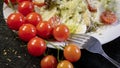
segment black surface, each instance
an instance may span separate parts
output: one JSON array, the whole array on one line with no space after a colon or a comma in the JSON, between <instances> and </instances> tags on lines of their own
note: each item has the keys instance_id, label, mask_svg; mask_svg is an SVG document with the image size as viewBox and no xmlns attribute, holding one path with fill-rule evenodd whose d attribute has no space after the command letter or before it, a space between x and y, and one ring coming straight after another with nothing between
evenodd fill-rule
<instances>
[{"instance_id":1,"label":"black surface","mask_svg":"<svg viewBox=\"0 0 120 68\"><path fill-rule=\"evenodd\" d=\"M13 33L10 29L8 29L3 18L2 9L2 5L3 7L2 1L0 0L0 68L40 68L40 64L39 66L40 60L43 57L34 57L30 56L27 52L26 45L27 44L23 42L18 38L17 34ZM80 60L78 62L74 63L75 68L116 68L115 66L110 63L110 62L100 55L91 53L85 50L82 50L82 56ZM109 56L113 58L119 62L120 62L120 37L116 39L111 42L104 45L103 44L104 49ZM49 54L53 54L56 55L57 50L51 49L49 49ZM62 52L61 53L62 55Z\"/></svg>"}]
</instances>

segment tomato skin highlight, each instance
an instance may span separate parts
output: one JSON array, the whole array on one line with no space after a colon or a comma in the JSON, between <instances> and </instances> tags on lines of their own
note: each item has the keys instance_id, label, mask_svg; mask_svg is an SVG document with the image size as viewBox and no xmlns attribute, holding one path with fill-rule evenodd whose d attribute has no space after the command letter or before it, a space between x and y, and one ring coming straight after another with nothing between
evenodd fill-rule
<instances>
[{"instance_id":1,"label":"tomato skin highlight","mask_svg":"<svg viewBox=\"0 0 120 68\"><path fill-rule=\"evenodd\" d=\"M57 68L74 68L73 64L70 62L66 60L61 61L59 64L58 62Z\"/></svg>"},{"instance_id":2,"label":"tomato skin highlight","mask_svg":"<svg viewBox=\"0 0 120 68\"><path fill-rule=\"evenodd\" d=\"M14 30L18 30L20 27L21 26L24 24L25 24L25 17L20 13L13 13L9 15L7 19L7 24L10 29Z\"/></svg>"},{"instance_id":3,"label":"tomato skin highlight","mask_svg":"<svg viewBox=\"0 0 120 68\"><path fill-rule=\"evenodd\" d=\"M45 57L41 60L40 64L41 66L41 68L56 68L57 66L57 60L54 56L50 55L49 55Z\"/></svg>"},{"instance_id":4,"label":"tomato skin highlight","mask_svg":"<svg viewBox=\"0 0 120 68\"><path fill-rule=\"evenodd\" d=\"M53 34L54 38L58 41L64 41L68 39L70 32L69 34L69 30L67 26L63 24L61 24L57 26L53 29Z\"/></svg>"},{"instance_id":5,"label":"tomato skin highlight","mask_svg":"<svg viewBox=\"0 0 120 68\"><path fill-rule=\"evenodd\" d=\"M46 50L47 46L46 48L46 44L44 40L40 38L36 37L33 38L28 42L27 47L29 54L36 57L43 55Z\"/></svg>"},{"instance_id":6,"label":"tomato skin highlight","mask_svg":"<svg viewBox=\"0 0 120 68\"><path fill-rule=\"evenodd\" d=\"M41 15L35 12L31 12L33 13L29 13L26 17L26 22L34 25L35 26L40 22L42 22L42 18Z\"/></svg>"},{"instance_id":7,"label":"tomato skin highlight","mask_svg":"<svg viewBox=\"0 0 120 68\"><path fill-rule=\"evenodd\" d=\"M40 22L36 27L38 36L39 36L46 39L50 37L52 33L53 28L52 27L49 22L45 21L44 22Z\"/></svg>"},{"instance_id":8,"label":"tomato skin highlight","mask_svg":"<svg viewBox=\"0 0 120 68\"><path fill-rule=\"evenodd\" d=\"M117 19L116 15L111 11L107 10L103 12L102 13L100 17L101 21L105 24L111 24L116 22Z\"/></svg>"},{"instance_id":9,"label":"tomato skin highlight","mask_svg":"<svg viewBox=\"0 0 120 68\"><path fill-rule=\"evenodd\" d=\"M69 44L64 48L63 52L64 56L67 60L71 62L75 62L79 60L81 56L81 52L79 48L74 44Z\"/></svg>"},{"instance_id":10,"label":"tomato skin highlight","mask_svg":"<svg viewBox=\"0 0 120 68\"><path fill-rule=\"evenodd\" d=\"M18 32L18 34L19 38L26 42L27 42L32 38L36 36L37 32L35 26L34 26L31 24L25 24L21 26Z\"/></svg>"},{"instance_id":11,"label":"tomato skin highlight","mask_svg":"<svg viewBox=\"0 0 120 68\"><path fill-rule=\"evenodd\" d=\"M25 16L30 13L34 11L34 6L32 2L28 1L24 1L18 4L18 11L24 15Z\"/></svg>"}]
</instances>

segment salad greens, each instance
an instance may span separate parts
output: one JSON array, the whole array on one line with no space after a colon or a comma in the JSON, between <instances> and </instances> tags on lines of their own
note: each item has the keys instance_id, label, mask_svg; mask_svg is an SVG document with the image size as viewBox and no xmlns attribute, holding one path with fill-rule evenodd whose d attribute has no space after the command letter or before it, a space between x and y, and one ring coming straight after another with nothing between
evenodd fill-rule
<instances>
[{"instance_id":1,"label":"salad greens","mask_svg":"<svg viewBox=\"0 0 120 68\"><path fill-rule=\"evenodd\" d=\"M103 25L100 20L99 18L102 11L103 13L103 10L110 10L115 11L115 5L114 7L115 1L116 0L90 0L91 3L95 5L94 6L97 8L97 12L90 12L88 9L88 3L87 5L86 0L45 0L45 3L48 5L40 8L39 7L40 12L39 12L45 20L47 20L51 18L52 16L56 15L60 17L62 23L66 24L70 30L71 33L84 33L94 31L98 29L96 28L100 28L98 27Z\"/></svg>"}]
</instances>

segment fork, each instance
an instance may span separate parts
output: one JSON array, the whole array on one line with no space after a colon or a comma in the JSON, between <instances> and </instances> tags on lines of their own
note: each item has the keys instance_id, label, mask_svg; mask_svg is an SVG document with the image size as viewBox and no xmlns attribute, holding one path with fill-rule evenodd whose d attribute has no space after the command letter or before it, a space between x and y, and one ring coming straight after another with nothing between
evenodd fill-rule
<instances>
[{"instance_id":1,"label":"fork","mask_svg":"<svg viewBox=\"0 0 120 68\"><path fill-rule=\"evenodd\" d=\"M100 42L95 38L89 35L81 34L74 34L70 36L68 40L70 42L72 42L80 45L85 49L93 53L97 53L103 56L113 64L118 68L120 68L120 63L118 63L118 62L107 55L102 48L102 46ZM80 47L80 46L79 45L79 47Z\"/></svg>"}]
</instances>

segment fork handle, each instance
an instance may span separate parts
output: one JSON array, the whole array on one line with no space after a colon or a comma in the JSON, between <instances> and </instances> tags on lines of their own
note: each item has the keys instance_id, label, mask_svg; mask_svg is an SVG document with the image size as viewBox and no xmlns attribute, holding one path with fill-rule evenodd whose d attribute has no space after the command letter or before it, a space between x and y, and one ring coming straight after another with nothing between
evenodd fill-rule
<instances>
[{"instance_id":1,"label":"fork handle","mask_svg":"<svg viewBox=\"0 0 120 68\"><path fill-rule=\"evenodd\" d=\"M120 63L110 57L109 57L104 51L101 55L105 57L107 59L118 68L120 68Z\"/></svg>"}]
</instances>

